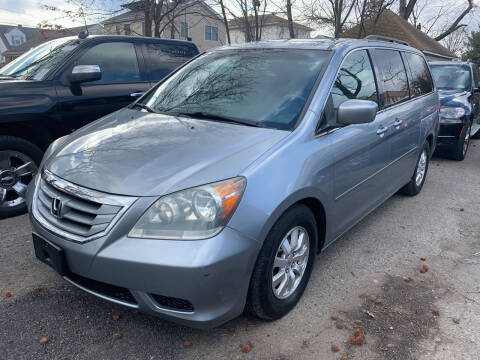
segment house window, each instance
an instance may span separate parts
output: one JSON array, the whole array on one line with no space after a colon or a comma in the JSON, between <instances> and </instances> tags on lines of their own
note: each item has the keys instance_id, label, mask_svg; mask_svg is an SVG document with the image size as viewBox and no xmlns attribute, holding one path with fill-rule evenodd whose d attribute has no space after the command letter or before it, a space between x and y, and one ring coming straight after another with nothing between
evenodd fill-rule
<instances>
[{"instance_id":1,"label":"house window","mask_svg":"<svg viewBox=\"0 0 480 360\"><path fill-rule=\"evenodd\" d=\"M142 35L145 36L145 22L142 22Z\"/></svg>"},{"instance_id":2,"label":"house window","mask_svg":"<svg viewBox=\"0 0 480 360\"><path fill-rule=\"evenodd\" d=\"M129 24L124 24L124 34L127 35L131 35L131 25Z\"/></svg>"},{"instance_id":3,"label":"house window","mask_svg":"<svg viewBox=\"0 0 480 360\"><path fill-rule=\"evenodd\" d=\"M180 23L181 27L180 25L181 31L181 37L184 38L188 38L188 24L186 22L182 22Z\"/></svg>"},{"instance_id":4,"label":"house window","mask_svg":"<svg viewBox=\"0 0 480 360\"><path fill-rule=\"evenodd\" d=\"M206 25L205 28L205 40L218 41L218 28L219 27Z\"/></svg>"},{"instance_id":5,"label":"house window","mask_svg":"<svg viewBox=\"0 0 480 360\"><path fill-rule=\"evenodd\" d=\"M16 46L21 45L24 41L22 36L19 36L11 35L10 40L11 38L11 44L12 46Z\"/></svg>"}]
</instances>

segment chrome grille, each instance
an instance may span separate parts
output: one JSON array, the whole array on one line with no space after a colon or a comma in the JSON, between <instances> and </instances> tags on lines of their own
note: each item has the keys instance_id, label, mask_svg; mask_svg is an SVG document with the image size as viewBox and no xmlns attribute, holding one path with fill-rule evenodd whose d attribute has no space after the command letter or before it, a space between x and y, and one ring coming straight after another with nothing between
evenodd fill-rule
<instances>
[{"instance_id":1,"label":"chrome grille","mask_svg":"<svg viewBox=\"0 0 480 360\"><path fill-rule=\"evenodd\" d=\"M34 197L34 216L46 228L68 240L83 242L95 239L106 234L123 212L134 202L135 198L123 196L115 196L80 187L55 176L45 170L37 184ZM53 202L57 201L60 205L60 209L54 209Z\"/></svg>"}]
</instances>

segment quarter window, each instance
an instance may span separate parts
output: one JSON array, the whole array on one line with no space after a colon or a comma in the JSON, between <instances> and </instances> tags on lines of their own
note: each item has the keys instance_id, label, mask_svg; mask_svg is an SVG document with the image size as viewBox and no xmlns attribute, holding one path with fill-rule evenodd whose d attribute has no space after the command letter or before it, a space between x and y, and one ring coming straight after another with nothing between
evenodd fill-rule
<instances>
[{"instance_id":1,"label":"quarter window","mask_svg":"<svg viewBox=\"0 0 480 360\"><path fill-rule=\"evenodd\" d=\"M124 24L124 34L127 35L131 35L131 25L129 24Z\"/></svg>"},{"instance_id":2,"label":"quarter window","mask_svg":"<svg viewBox=\"0 0 480 360\"><path fill-rule=\"evenodd\" d=\"M425 61L422 56L416 54L410 53L402 53L402 55L408 64L408 74L410 90L410 96L415 97L427 94L433 91L433 85L431 77L430 72Z\"/></svg>"},{"instance_id":3,"label":"quarter window","mask_svg":"<svg viewBox=\"0 0 480 360\"><path fill-rule=\"evenodd\" d=\"M366 50L359 50L349 55L344 61L335 81L331 94L334 109L337 109L340 104L350 99L356 99L369 100L377 102L377 92L374 75L368 54Z\"/></svg>"},{"instance_id":4,"label":"quarter window","mask_svg":"<svg viewBox=\"0 0 480 360\"><path fill-rule=\"evenodd\" d=\"M409 98L409 91L407 77L402 59L399 52L394 50L376 49L372 53L373 60L377 67L379 72L380 103L382 107L388 107Z\"/></svg>"},{"instance_id":5,"label":"quarter window","mask_svg":"<svg viewBox=\"0 0 480 360\"><path fill-rule=\"evenodd\" d=\"M86 51L77 61L76 65L99 65L102 73L102 79L91 83L123 83L136 82L140 81L140 73L134 45L126 42L112 42L108 43L103 43L95 46Z\"/></svg>"}]
</instances>

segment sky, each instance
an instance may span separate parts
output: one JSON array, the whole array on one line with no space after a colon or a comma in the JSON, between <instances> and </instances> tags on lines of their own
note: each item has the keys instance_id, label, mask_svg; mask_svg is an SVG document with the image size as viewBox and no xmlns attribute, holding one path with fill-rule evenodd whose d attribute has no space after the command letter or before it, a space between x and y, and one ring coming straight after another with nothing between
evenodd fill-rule
<instances>
[{"instance_id":1,"label":"sky","mask_svg":"<svg viewBox=\"0 0 480 360\"><path fill-rule=\"evenodd\" d=\"M25 26L36 27L41 21L49 21L50 23L62 25L64 27L71 27L83 25L83 19L77 19L73 20L56 12L42 9L41 5L48 5L70 10L74 10L77 8L73 4L69 4L64 0L0 0L0 24L16 25L21 24ZM94 19L89 19L89 23L94 22ZM105 0L104 1L112 2L115 0ZM116 3L124 2L126 1L119 1Z\"/></svg>"}]
</instances>

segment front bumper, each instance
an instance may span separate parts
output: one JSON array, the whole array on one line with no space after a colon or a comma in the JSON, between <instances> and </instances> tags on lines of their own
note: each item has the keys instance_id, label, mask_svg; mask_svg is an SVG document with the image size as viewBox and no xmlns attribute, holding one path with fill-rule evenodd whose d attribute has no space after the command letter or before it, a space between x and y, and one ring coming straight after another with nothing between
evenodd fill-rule
<instances>
[{"instance_id":1,"label":"front bumper","mask_svg":"<svg viewBox=\"0 0 480 360\"><path fill-rule=\"evenodd\" d=\"M184 241L141 239L128 238L126 235L141 214L151 202L151 198L138 199L127 211L107 235L87 243L77 243L61 237L47 230L30 214L30 218L34 233L63 249L68 270L65 279L82 289L106 300L137 309L142 312L171 320L184 325L201 328L209 328L217 326L241 314L245 305L251 275L260 246L258 242L227 226L219 235L206 240ZM29 188L30 204L33 191Z\"/></svg>"},{"instance_id":2,"label":"front bumper","mask_svg":"<svg viewBox=\"0 0 480 360\"><path fill-rule=\"evenodd\" d=\"M444 148L448 148L456 145L465 124L466 123L462 123L448 124L440 123L440 127L439 132L437 139L437 146L439 151Z\"/></svg>"}]
</instances>

